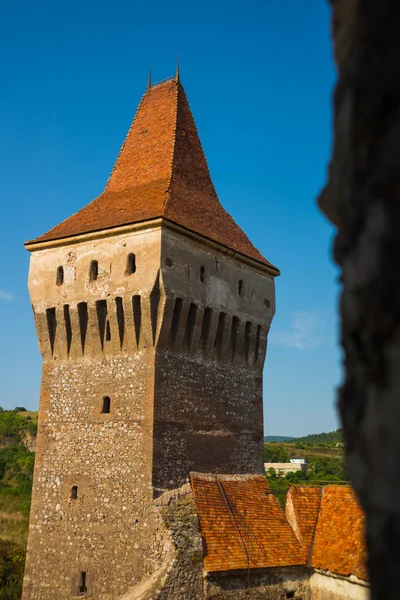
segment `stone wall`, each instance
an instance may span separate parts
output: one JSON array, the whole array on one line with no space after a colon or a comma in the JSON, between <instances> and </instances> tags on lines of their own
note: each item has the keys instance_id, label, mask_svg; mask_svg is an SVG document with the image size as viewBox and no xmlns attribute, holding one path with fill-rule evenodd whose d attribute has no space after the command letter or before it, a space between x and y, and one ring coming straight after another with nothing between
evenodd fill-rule
<instances>
[{"instance_id":1,"label":"stone wall","mask_svg":"<svg viewBox=\"0 0 400 600\"><path fill-rule=\"evenodd\" d=\"M369 585L365 582L360 580L355 577L340 577L330 573L316 572L311 576L310 582L311 594L311 600L368 600L370 597Z\"/></svg>"},{"instance_id":2,"label":"stone wall","mask_svg":"<svg viewBox=\"0 0 400 600\"><path fill-rule=\"evenodd\" d=\"M151 501L165 488L176 488L187 480L190 469L262 472L262 403L261 380L268 330L274 311L274 280L265 267L254 265L218 247L158 226L144 228L140 226L111 237L107 232L66 243L58 241L32 251L29 284L43 366L36 459L23 600L75 597L79 591L99 600L114 600L151 581L157 582L167 563L169 538Z\"/></svg>"},{"instance_id":3,"label":"stone wall","mask_svg":"<svg viewBox=\"0 0 400 600\"><path fill-rule=\"evenodd\" d=\"M154 419L154 486L161 489L179 485L185 481L190 471L233 473L263 473L263 432L262 377L268 333L275 309L274 281L265 268L258 268L236 258L232 252L220 252L197 241L178 235L175 231L165 230L162 237L161 256L161 277L165 298L162 327L157 341Z\"/></svg>"},{"instance_id":4,"label":"stone wall","mask_svg":"<svg viewBox=\"0 0 400 600\"><path fill-rule=\"evenodd\" d=\"M87 592L97 598L117 598L130 587L157 568L162 558L161 546L164 534L151 509L151 448L147 434L152 428L152 411L147 407L149 386L145 384L150 372L142 353L132 356L109 356L99 362L88 359L66 363L45 363L41 400L41 416L38 435L36 464L25 581L25 598L68 598L78 590L81 572L85 572ZM99 404L104 393L110 394L112 402L110 415L100 413ZM76 485L76 499L72 496Z\"/></svg>"},{"instance_id":5,"label":"stone wall","mask_svg":"<svg viewBox=\"0 0 400 600\"><path fill-rule=\"evenodd\" d=\"M23 597L29 599L71 598L86 590L89 597L104 600L119 598L133 586L156 571L164 561L164 544L168 537L152 504L152 450L154 371L154 331L157 325L151 306L158 279L160 247L160 230L146 230L124 235L43 249L32 254L29 283L43 364L43 368L33 492ZM127 258L133 252L136 256L135 273L127 273ZM90 278L93 261L97 262L96 277ZM60 266L63 270L62 280L57 279Z\"/></svg>"},{"instance_id":6,"label":"stone wall","mask_svg":"<svg viewBox=\"0 0 400 600\"><path fill-rule=\"evenodd\" d=\"M288 598L294 598L300 600L311 600L311 595L309 582L310 570L305 567L292 567L290 568L279 568L269 569L263 572L245 572L208 575L205 582L205 599L210 600L248 600L280 600Z\"/></svg>"},{"instance_id":7,"label":"stone wall","mask_svg":"<svg viewBox=\"0 0 400 600\"><path fill-rule=\"evenodd\" d=\"M398 400L400 393L400 318L398 257L400 253L399 210L399 168L400 42L398 33L400 25L400 7L397 0L332 0L333 41L339 74L334 96L334 132L332 154L327 185L319 199L322 210L338 228L334 246L334 257L341 270L342 293L340 302L341 336L344 354L345 378L340 392L339 405L345 437L349 475L366 516L368 563L373 598L390 600L398 597L398 567L400 555L400 463L392 458L400 454L400 405Z\"/></svg>"}]
</instances>

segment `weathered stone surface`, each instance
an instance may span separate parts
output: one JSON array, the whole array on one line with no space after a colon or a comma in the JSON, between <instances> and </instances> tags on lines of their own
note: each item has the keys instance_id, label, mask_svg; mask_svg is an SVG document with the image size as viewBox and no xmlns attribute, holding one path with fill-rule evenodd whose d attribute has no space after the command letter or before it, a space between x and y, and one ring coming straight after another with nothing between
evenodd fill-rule
<instances>
[{"instance_id":1,"label":"weathered stone surface","mask_svg":"<svg viewBox=\"0 0 400 600\"><path fill-rule=\"evenodd\" d=\"M293 567L270 569L262 573L253 572L231 573L216 575L208 575L205 584L205 600L247 600L250 596L252 600L280 600L286 598L297 598L301 600L311 600L310 583L309 585L310 570L305 567Z\"/></svg>"},{"instance_id":2,"label":"weathered stone surface","mask_svg":"<svg viewBox=\"0 0 400 600\"><path fill-rule=\"evenodd\" d=\"M400 133L400 42L398 34L400 23L400 5L395 0L346 2L337 0L333 2L334 38L339 69L339 78L335 93L335 137L328 184L320 199L320 205L326 214L338 227L334 248L335 260L341 268L343 287L340 305L345 372L345 380L340 392L339 406L345 434L349 473L366 515L369 567L373 599L397 598L400 527L400 463L396 458L400 452L400 377L400 316L398 259L400 251L399 219L400 215L398 162Z\"/></svg>"},{"instance_id":3,"label":"weathered stone surface","mask_svg":"<svg viewBox=\"0 0 400 600\"><path fill-rule=\"evenodd\" d=\"M169 534L152 499L187 482L189 470L262 473L262 374L268 330L275 310L274 283L268 268L177 228L160 223L151 227L132 227L132 231L104 233L69 242L53 242L32 252L29 283L43 365L38 437L30 527L23 599L28 600L66 599L78 595L84 573L83 595L101 600L113 600L128 594L144 595L163 578L176 545L175 578L167 577L162 598L197 598L195 580L202 569L200 556L193 572L184 561L192 560L182 545L192 534L193 520L178 522L178 533ZM128 273L128 258L134 252L136 272ZM63 283L57 282L59 267L63 267ZM187 499L177 507L177 519L181 510Z\"/></svg>"}]
</instances>

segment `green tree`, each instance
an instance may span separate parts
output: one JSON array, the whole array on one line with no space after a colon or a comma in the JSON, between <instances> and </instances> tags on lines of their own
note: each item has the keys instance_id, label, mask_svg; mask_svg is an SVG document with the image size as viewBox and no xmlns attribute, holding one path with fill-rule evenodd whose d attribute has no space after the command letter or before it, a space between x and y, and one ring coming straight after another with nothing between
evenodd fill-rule
<instances>
[{"instance_id":1,"label":"green tree","mask_svg":"<svg viewBox=\"0 0 400 600\"><path fill-rule=\"evenodd\" d=\"M273 463L276 462L289 462L289 452L283 447L278 444L264 443L264 461Z\"/></svg>"}]
</instances>

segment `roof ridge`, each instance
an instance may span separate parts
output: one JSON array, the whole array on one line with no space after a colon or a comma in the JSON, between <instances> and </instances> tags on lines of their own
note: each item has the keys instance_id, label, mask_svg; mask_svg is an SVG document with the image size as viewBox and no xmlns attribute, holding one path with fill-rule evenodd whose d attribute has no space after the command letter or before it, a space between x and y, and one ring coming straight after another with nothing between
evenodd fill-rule
<instances>
[{"instance_id":1,"label":"roof ridge","mask_svg":"<svg viewBox=\"0 0 400 600\"><path fill-rule=\"evenodd\" d=\"M168 179L168 185L165 196L163 202L162 209L163 207L163 214L164 214L171 196L171 189L173 174L173 170L176 148L176 144L178 121L178 110L179 100L180 82L173 79L173 80L177 85L177 92L175 100L175 124L173 140L173 147L171 160L170 167L170 174Z\"/></svg>"},{"instance_id":2,"label":"roof ridge","mask_svg":"<svg viewBox=\"0 0 400 600\"><path fill-rule=\"evenodd\" d=\"M129 137L137 115L141 107L145 97L151 88L148 88L142 96L138 106L135 112L126 136L117 156L110 174L105 186L103 193L107 191L110 182L117 167L117 165L126 145L128 137Z\"/></svg>"}]
</instances>

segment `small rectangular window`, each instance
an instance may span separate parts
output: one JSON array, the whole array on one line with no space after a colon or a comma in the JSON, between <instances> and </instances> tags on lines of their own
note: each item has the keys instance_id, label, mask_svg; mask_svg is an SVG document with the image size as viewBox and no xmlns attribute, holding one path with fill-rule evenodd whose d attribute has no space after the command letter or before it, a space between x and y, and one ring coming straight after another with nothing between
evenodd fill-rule
<instances>
[{"instance_id":1,"label":"small rectangular window","mask_svg":"<svg viewBox=\"0 0 400 600\"><path fill-rule=\"evenodd\" d=\"M109 412L110 414L110 401L111 403L110 397L106 396L103 398L102 409L102 413L108 414Z\"/></svg>"},{"instance_id":2,"label":"small rectangular window","mask_svg":"<svg viewBox=\"0 0 400 600\"><path fill-rule=\"evenodd\" d=\"M73 485L71 489L71 499L76 500L78 497L78 487L77 485Z\"/></svg>"}]
</instances>

